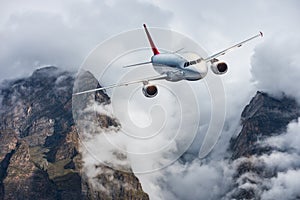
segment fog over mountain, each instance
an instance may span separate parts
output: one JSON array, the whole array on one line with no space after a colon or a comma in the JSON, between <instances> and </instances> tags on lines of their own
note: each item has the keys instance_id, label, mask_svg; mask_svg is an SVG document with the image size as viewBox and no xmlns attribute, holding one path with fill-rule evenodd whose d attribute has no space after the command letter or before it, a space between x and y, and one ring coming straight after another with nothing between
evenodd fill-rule
<instances>
[{"instance_id":1,"label":"fog over mountain","mask_svg":"<svg viewBox=\"0 0 300 200\"><path fill-rule=\"evenodd\" d=\"M226 1L192 1L188 2L148 0L143 2L135 0L125 1L118 0L110 1L100 1L88 0L39 2L34 0L24 2L14 1L0 2L0 38L2 42L0 53L1 80L29 76L34 69L47 65L55 65L67 70L76 71L90 51L98 44L112 35L140 27L144 23L154 27L170 28L186 35L202 45L210 53L217 52L261 30L265 33L265 37L230 53L221 58L229 63L229 72L222 77L226 95L226 113L225 124L220 139L212 152L207 158L200 160L198 155L200 135L185 155L171 165L157 172L136 175L140 180L143 190L153 199L299 199L300 172L299 153L299 113L300 91L297 83L300 78L300 44L298 20L300 16L298 9L300 5L298 0L282 1L257 0L248 2ZM90 154L86 154L88 176L93 177L100 170L93 167L99 163L92 160ZM203 123L199 130L199 135L208 127L205 123L210 116L203 116ZM99 113L109 114L108 108L99 106ZM202 105L210 105L209 99L203 98ZM2 89L6 87L9 82L3 82ZM201 89L197 95L202 96ZM252 146L242 147L248 143Z\"/></svg>"},{"instance_id":2,"label":"fog over mountain","mask_svg":"<svg viewBox=\"0 0 300 200\"><path fill-rule=\"evenodd\" d=\"M125 172L113 170L102 163L96 163L95 159L91 165L88 161L90 154L86 154L86 149L82 146L79 131L75 126L72 114L72 89L74 81L74 74L51 66L35 70L31 76L6 82L6 85L1 85L0 94L2 98L0 110L0 151L0 199L119 199L149 199L148 195L143 191L140 182L132 172ZM94 121L99 129L105 130L109 129L114 130L118 125L115 119L102 113L101 117L89 117L90 122ZM109 103L109 97L103 93L97 93L97 101L100 105ZM86 73L86 78L91 82L98 82L90 73ZM92 100L96 98L94 93L85 97ZM82 104L82 108L87 106Z\"/></svg>"}]
</instances>

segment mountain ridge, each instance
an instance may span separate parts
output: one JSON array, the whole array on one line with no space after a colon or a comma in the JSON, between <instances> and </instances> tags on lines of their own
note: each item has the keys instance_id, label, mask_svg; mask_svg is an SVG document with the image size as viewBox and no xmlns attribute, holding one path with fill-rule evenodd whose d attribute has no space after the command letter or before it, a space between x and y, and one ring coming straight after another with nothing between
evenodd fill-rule
<instances>
[{"instance_id":1,"label":"mountain ridge","mask_svg":"<svg viewBox=\"0 0 300 200\"><path fill-rule=\"evenodd\" d=\"M6 82L6 86L1 88L1 97L2 95L0 119L1 119L0 130L0 199L119 199L149 199L148 195L143 192L141 185L133 173L129 173L121 172L110 169L104 165L99 166L103 172L97 175L99 183L103 185L103 191L93 185L82 169L83 162L81 157L79 139L72 115L72 98L73 84L75 77L73 73L61 70L53 66L49 67L38 69L29 77ZM107 116L100 119L101 123L100 126L117 126L114 119ZM109 101L108 97L98 92L96 99L101 102ZM97 81L89 72L88 76L90 80ZM113 174L113 178L108 178Z\"/></svg>"}]
</instances>

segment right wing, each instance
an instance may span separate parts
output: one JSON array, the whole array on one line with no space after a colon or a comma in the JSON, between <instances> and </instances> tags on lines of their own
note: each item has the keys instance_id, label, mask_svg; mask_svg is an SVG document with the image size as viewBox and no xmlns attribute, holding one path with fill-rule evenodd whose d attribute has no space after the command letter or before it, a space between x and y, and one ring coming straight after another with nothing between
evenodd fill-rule
<instances>
[{"instance_id":1,"label":"right wing","mask_svg":"<svg viewBox=\"0 0 300 200\"><path fill-rule=\"evenodd\" d=\"M208 62L218 57L223 55L232 50L235 48L239 48L240 47L245 43L258 37L263 37L263 33L262 32L258 32L260 33L256 35L239 43L228 48L222 51L212 55L213 56L209 56L209 57L204 59L204 61Z\"/></svg>"},{"instance_id":2,"label":"right wing","mask_svg":"<svg viewBox=\"0 0 300 200\"><path fill-rule=\"evenodd\" d=\"M165 73L164 75L160 75L147 78L133 81L126 82L118 84L115 84L108 86L100 88L93 89L80 92L77 92L72 95L74 96L87 93L98 91L104 90L117 87L125 86L133 84L147 82L155 80L162 80L167 78L167 76Z\"/></svg>"}]
</instances>

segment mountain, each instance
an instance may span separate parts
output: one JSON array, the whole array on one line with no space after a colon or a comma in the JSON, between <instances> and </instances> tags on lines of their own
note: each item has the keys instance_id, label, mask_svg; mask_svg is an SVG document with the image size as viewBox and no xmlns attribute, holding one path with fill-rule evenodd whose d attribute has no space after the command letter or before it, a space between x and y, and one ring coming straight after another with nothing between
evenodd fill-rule
<instances>
[{"instance_id":1,"label":"mountain","mask_svg":"<svg viewBox=\"0 0 300 200\"><path fill-rule=\"evenodd\" d=\"M0 199L149 199L148 195L144 192L137 177L131 172L118 171L102 164L92 166L97 170L92 179L84 167L83 154L77 127L75 127L75 119L83 120L76 116L76 112L72 112L72 101L75 102L78 110L84 109L89 99L104 105L110 104L110 98L102 91L72 99L73 84L75 84L75 74L51 66L36 70L30 77L4 82L0 87ZM300 149L297 143L289 145L290 139L288 134L290 126L297 124L300 116L300 108L295 99L285 96L275 98L264 92L258 92L244 109L241 116L241 129L238 135L231 139L228 155L221 163L226 163L226 168L233 169L233 173L228 173L229 177L225 193L223 199L300 199L298 188L291 188L296 182L289 184L287 175L300 171L299 153ZM105 114L101 114L92 119L103 131L120 127L118 120ZM92 85L96 87L100 87L99 83L91 73L83 72L80 80L87 84L81 84L79 90L91 89L85 87ZM288 141L283 146L279 144L283 139ZM285 196L280 196L279 191ZM281 178L285 182L280 182Z\"/></svg>"},{"instance_id":2,"label":"mountain","mask_svg":"<svg viewBox=\"0 0 300 200\"><path fill-rule=\"evenodd\" d=\"M102 188L96 187L90 180L83 169L83 164L78 133L72 115L72 93L75 74L61 70L52 66L35 70L30 77L4 82L1 87L0 94L1 105L0 114L0 199L95 199L149 199L148 195L143 191L140 182L133 173L117 171L104 165L94 166L101 169L102 173L96 174L96 181L102 185ZM119 126L117 120L105 115L99 122L99 126L104 127ZM94 98L100 103L111 103L109 98L104 92L97 92ZM88 72L86 72L86 76L89 81L99 82Z\"/></svg>"},{"instance_id":3,"label":"mountain","mask_svg":"<svg viewBox=\"0 0 300 200\"><path fill-rule=\"evenodd\" d=\"M257 140L263 140L268 137L275 136L285 131L287 124L292 121L296 119L300 116L299 107L294 99L289 98L284 96L282 99L277 99L269 96L267 93L258 92L255 96L245 108L241 115L241 119L242 129L240 133L236 139L232 139L233 160L243 156L250 156L252 155L266 153L271 150L267 147L263 149L258 145L256 143Z\"/></svg>"},{"instance_id":4,"label":"mountain","mask_svg":"<svg viewBox=\"0 0 300 200\"><path fill-rule=\"evenodd\" d=\"M231 164L235 166L236 171L233 178L235 183L231 196L232 199L261 199L262 195L266 194L271 190L272 184L272 179L274 182L280 173L286 174L289 169L288 167L281 167L277 164L275 159L282 155L287 158L290 155L294 155L294 151L289 152L287 149L283 149L268 143L268 140L278 137L283 137L286 132L288 124L297 120L300 115L300 108L295 99L284 96L280 98L276 98L272 97L266 93L261 92L257 92L250 102L243 111L241 117L241 121L242 129L236 138L232 138L231 141L230 151L232 156L231 160ZM300 199L299 195L298 197L288 197L285 199ZM300 169L300 166L292 166L293 169ZM271 197L266 197L263 199L274 199ZM284 187L280 189L284 192ZM271 165L267 163L271 161Z\"/></svg>"}]
</instances>

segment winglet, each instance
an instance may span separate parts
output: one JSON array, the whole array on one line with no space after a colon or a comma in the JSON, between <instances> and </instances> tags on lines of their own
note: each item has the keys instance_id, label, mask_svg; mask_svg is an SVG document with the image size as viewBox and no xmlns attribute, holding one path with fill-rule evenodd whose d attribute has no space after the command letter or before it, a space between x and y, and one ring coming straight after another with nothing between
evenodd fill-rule
<instances>
[{"instance_id":1,"label":"winglet","mask_svg":"<svg viewBox=\"0 0 300 200\"><path fill-rule=\"evenodd\" d=\"M154 43L148 30L146 26L146 24L143 24L146 34L152 49L154 55L156 55L160 53L156 47Z\"/></svg>"}]
</instances>

